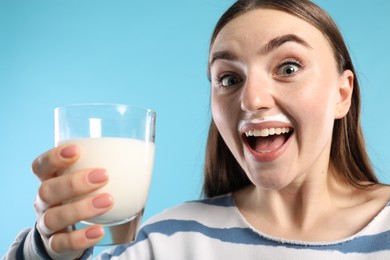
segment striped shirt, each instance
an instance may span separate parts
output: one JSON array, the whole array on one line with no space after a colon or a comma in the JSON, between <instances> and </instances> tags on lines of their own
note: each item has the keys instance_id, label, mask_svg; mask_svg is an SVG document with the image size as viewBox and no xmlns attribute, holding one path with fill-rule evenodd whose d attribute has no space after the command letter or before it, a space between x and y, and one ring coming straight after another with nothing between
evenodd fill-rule
<instances>
[{"instance_id":1,"label":"striped shirt","mask_svg":"<svg viewBox=\"0 0 390 260\"><path fill-rule=\"evenodd\" d=\"M292 259L344 259L390 259L390 202L381 211L368 225L355 235L341 240L330 242L308 242L287 240L270 237L254 229L241 215L234 202L231 194L220 197L190 202L168 210L147 221L140 230L135 241L127 245L119 246L102 253L97 259L200 259L204 260L213 259Z\"/></svg>"},{"instance_id":2,"label":"striped shirt","mask_svg":"<svg viewBox=\"0 0 390 260\"><path fill-rule=\"evenodd\" d=\"M129 244L114 247L95 257L100 260L109 259L157 259L182 260L199 259L203 260L218 259L266 259L279 260L329 259L355 260L364 259L390 259L390 203L388 203L372 221L357 234L341 240L330 242L311 242L297 241L274 238L261 233L255 229L243 218L235 204L232 195L227 195L209 199L188 202L167 210L147 221L141 228L135 241ZM2 259L49 259L45 252L38 232L34 229L30 231L24 231L16 240L7 256ZM87 250L81 259L93 259L92 250Z\"/></svg>"}]
</instances>

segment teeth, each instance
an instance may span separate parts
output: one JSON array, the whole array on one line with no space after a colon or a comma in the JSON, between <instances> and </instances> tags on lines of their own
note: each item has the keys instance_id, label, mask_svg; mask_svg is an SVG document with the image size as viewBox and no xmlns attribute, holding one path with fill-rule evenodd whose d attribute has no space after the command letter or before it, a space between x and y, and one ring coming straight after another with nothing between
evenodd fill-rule
<instances>
[{"instance_id":1,"label":"teeth","mask_svg":"<svg viewBox=\"0 0 390 260\"><path fill-rule=\"evenodd\" d=\"M259 130L250 130L245 133L247 137L251 136L258 137L266 137L272 135L278 135L288 133L290 130L291 129L287 127L285 128L267 128Z\"/></svg>"}]
</instances>

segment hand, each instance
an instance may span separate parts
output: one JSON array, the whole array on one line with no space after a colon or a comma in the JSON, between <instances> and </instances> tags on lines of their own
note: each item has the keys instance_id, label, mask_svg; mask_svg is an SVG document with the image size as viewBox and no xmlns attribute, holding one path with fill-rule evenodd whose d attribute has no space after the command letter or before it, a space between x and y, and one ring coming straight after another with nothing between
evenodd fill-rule
<instances>
[{"instance_id":1,"label":"hand","mask_svg":"<svg viewBox=\"0 0 390 260\"><path fill-rule=\"evenodd\" d=\"M104 231L102 227L98 225L90 226L83 229L72 231L66 231L68 227L82 220L88 219L102 214L108 211L112 206L113 200L109 194L100 194L88 195L90 193L105 185L108 181L108 176L103 169L85 169L71 173L62 175L60 173L79 159L79 150L77 146L72 145L70 146L61 146L53 149L41 155L33 162L32 167L33 171L41 181L37 197L34 203L34 207L37 214L37 228L40 233L48 254L55 259L60 259L61 257L74 259L81 256L85 249L91 247L99 241L104 235Z\"/></svg>"}]
</instances>

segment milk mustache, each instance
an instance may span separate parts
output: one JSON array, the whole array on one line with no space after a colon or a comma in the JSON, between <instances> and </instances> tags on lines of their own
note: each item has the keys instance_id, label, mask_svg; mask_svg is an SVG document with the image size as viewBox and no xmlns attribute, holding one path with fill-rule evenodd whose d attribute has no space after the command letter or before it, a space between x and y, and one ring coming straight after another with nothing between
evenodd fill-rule
<instances>
[{"instance_id":1,"label":"milk mustache","mask_svg":"<svg viewBox=\"0 0 390 260\"><path fill-rule=\"evenodd\" d=\"M85 222L107 225L116 225L130 220L143 210L145 206L149 189L152 173L155 147L154 143L128 138L84 138L67 140L58 144L77 144L80 150L80 159L63 173L73 172L80 169L91 168L102 168L106 169L109 176L109 182L103 187L93 193L108 193L112 195L114 201L113 208L106 213L100 216L86 220Z\"/></svg>"}]
</instances>

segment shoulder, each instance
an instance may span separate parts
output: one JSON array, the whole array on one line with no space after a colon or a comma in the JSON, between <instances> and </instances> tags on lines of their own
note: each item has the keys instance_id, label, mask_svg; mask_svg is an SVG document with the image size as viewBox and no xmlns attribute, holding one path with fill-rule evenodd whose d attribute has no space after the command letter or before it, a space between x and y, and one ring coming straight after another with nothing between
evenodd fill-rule
<instances>
[{"instance_id":1,"label":"shoulder","mask_svg":"<svg viewBox=\"0 0 390 260\"><path fill-rule=\"evenodd\" d=\"M353 208L354 207L373 207L379 210L390 202L390 186L385 184L368 184L360 188L354 187L347 188L343 195L345 206Z\"/></svg>"},{"instance_id":2,"label":"shoulder","mask_svg":"<svg viewBox=\"0 0 390 260\"><path fill-rule=\"evenodd\" d=\"M379 184L372 186L373 187L367 189L367 193L368 195L369 201L374 201L378 203L380 205L385 205L389 203L390 201L390 185L384 184Z\"/></svg>"},{"instance_id":3,"label":"shoulder","mask_svg":"<svg viewBox=\"0 0 390 260\"><path fill-rule=\"evenodd\" d=\"M390 186L382 184L375 184L375 185L366 187L365 189L360 189L354 193L350 196L352 203L348 209L346 219L355 219L354 223L361 223L362 226L368 223L372 224L373 222L377 224L380 223L389 222L390 216ZM390 226L386 226L386 228L390 228Z\"/></svg>"}]
</instances>

